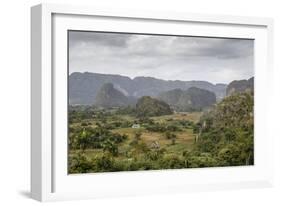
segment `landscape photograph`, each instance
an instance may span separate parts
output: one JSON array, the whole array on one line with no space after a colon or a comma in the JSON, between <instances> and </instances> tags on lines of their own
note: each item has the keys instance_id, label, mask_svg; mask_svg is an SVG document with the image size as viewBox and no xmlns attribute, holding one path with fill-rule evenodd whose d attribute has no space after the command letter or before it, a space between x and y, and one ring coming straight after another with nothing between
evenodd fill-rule
<instances>
[{"instance_id":1,"label":"landscape photograph","mask_svg":"<svg viewBox=\"0 0 281 206\"><path fill-rule=\"evenodd\" d=\"M243 166L249 166L254 165L254 39L241 39L168 35L68 30L68 174L111 172L180 169Z\"/></svg>"}]
</instances>

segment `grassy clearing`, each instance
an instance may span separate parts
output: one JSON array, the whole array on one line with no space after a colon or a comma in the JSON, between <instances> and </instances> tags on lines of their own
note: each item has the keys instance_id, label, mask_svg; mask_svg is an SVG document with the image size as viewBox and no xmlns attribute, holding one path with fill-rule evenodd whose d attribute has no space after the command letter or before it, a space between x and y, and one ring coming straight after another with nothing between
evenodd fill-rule
<instances>
[{"instance_id":1,"label":"grassy clearing","mask_svg":"<svg viewBox=\"0 0 281 206\"><path fill-rule=\"evenodd\" d=\"M133 127L111 129L111 132L116 133L123 135L126 134L128 137L128 139L119 145L119 153L124 154L132 149L131 143L134 141L136 132L141 132L140 141L149 147L151 147L154 143L158 144L160 148L164 148L167 155L174 154L181 154L185 151L190 149L194 142L195 135L192 129L184 129L181 131L172 132L176 135L176 141L172 145L172 141L165 136L165 132L154 132L148 131L142 126L139 128L131 128ZM201 112L194 112L190 113L176 113L171 115L167 115L158 117L152 117L153 120L158 123L165 124L169 123L175 120L186 120L194 122L198 122L201 115ZM87 157L90 158L103 153L103 149L86 149L84 152ZM134 117L127 115L118 115L118 117L113 119L117 119L120 121L135 121ZM97 120L93 119L87 121L91 123L91 127L95 127ZM122 160L126 159L126 156L119 155L118 159ZM106 122L112 122L109 118ZM71 126L77 126L78 124L76 123ZM74 152L70 151L70 155ZM141 152L139 155L142 156Z\"/></svg>"}]
</instances>

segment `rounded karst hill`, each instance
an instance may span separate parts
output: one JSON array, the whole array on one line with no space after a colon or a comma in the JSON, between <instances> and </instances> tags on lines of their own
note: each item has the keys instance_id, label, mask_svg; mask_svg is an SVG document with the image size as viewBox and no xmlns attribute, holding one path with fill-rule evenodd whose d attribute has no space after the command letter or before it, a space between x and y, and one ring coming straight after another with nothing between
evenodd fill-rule
<instances>
[{"instance_id":1,"label":"rounded karst hill","mask_svg":"<svg viewBox=\"0 0 281 206\"><path fill-rule=\"evenodd\" d=\"M161 93L158 97L159 99L168 103L174 110L180 112L199 111L203 109L207 108L215 104L216 102L216 98L215 93L209 91L204 89L202 89L195 87L190 87L190 88L186 90L176 89L168 91Z\"/></svg>"},{"instance_id":2,"label":"rounded karst hill","mask_svg":"<svg viewBox=\"0 0 281 206\"><path fill-rule=\"evenodd\" d=\"M226 92L227 96L229 96L235 93L248 92L253 92L254 90L254 77L251 78L247 80L235 80L229 83L229 85L227 87Z\"/></svg>"},{"instance_id":3,"label":"rounded karst hill","mask_svg":"<svg viewBox=\"0 0 281 206\"><path fill-rule=\"evenodd\" d=\"M105 83L100 89L97 94L95 100L94 104L97 106L104 107L104 108L115 107L125 106L128 105L129 100L127 96L126 96L120 91L114 88L113 84L111 83Z\"/></svg>"},{"instance_id":4,"label":"rounded karst hill","mask_svg":"<svg viewBox=\"0 0 281 206\"><path fill-rule=\"evenodd\" d=\"M202 108L209 107L214 104L216 103L216 97L215 93L212 92L204 89L202 89L195 87L190 87L186 92L190 98L190 99L192 103L192 107L196 109Z\"/></svg>"},{"instance_id":5,"label":"rounded karst hill","mask_svg":"<svg viewBox=\"0 0 281 206\"><path fill-rule=\"evenodd\" d=\"M171 106L172 105L176 105L182 95L183 95L184 91L180 89L175 89L167 91L161 93L158 95L158 99L159 99L167 103Z\"/></svg>"},{"instance_id":6,"label":"rounded karst hill","mask_svg":"<svg viewBox=\"0 0 281 206\"><path fill-rule=\"evenodd\" d=\"M146 117L155 116L168 115L173 113L173 112L168 104L163 101L156 99L153 98L149 96L142 96L138 101L136 105L136 113L138 117Z\"/></svg>"}]
</instances>

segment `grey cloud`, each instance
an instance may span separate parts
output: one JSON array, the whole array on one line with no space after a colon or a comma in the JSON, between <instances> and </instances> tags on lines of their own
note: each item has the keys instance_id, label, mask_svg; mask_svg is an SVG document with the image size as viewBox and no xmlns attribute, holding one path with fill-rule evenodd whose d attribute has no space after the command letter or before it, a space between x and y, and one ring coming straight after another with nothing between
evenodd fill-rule
<instances>
[{"instance_id":1,"label":"grey cloud","mask_svg":"<svg viewBox=\"0 0 281 206\"><path fill-rule=\"evenodd\" d=\"M101 45L110 46L114 46L121 47L126 46L127 41L128 41L131 36L132 35L124 34L116 34L100 32L74 31L70 31L69 34L69 42L70 46L72 46L78 43L95 43Z\"/></svg>"},{"instance_id":2,"label":"grey cloud","mask_svg":"<svg viewBox=\"0 0 281 206\"><path fill-rule=\"evenodd\" d=\"M86 72L109 73L125 75L132 77L139 76L152 76L157 78L187 80L205 80L217 83L227 83L234 79L241 79L248 78L254 75L253 58L253 50L254 40L214 38L190 37L164 36L148 35L123 34L90 32L70 32L69 44L70 64L70 73L75 71Z\"/></svg>"},{"instance_id":3,"label":"grey cloud","mask_svg":"<svg viewBox=\"0 0 281 206\"><path fill-rule=\"evenodd\" d=\"M224 58L229 59L234 58L238 58L242 57L242 58L253 55L253 41L249 40L228 39L214 39L209 41L214 41L214 43L209 45L208 46L208 47L198 49L198 53L200 56L200 54L208 56L216 56L219 58Z\"/></svg>"},{"instance_id":4,"label":"grey cloud","mask_svg":"<svg viewBox=\"0 0 281 206\"><path fill-rule=\"evenodd\" d=\"M192 56L207 57L230 58L236 58L248 56L252 54L253 41L248 40L228 39L211 38L191 37L163 37L151 36L151 37L140 42L140 50L136 49L130 54L143 55L150 56L151 54L159 56L172 55L178 57L185 57ZM173 51L173 53L170 52Z\"/></svg>"}]
</instances>

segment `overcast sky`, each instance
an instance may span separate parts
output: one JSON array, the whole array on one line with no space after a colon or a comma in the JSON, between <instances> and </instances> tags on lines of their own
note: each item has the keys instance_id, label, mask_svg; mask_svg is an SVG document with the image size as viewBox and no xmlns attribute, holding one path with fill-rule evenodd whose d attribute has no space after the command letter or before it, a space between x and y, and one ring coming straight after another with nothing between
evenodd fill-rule
<instances>
[{"instance_id":1,"label":"overcast sky","mask_svg":"<svg viewBox=\"0 0 281 206\"><path fill-rule=\"evenodd\" d=\"M148 76L168 80L205 80L214 83L228 83L233 80L248 79L254 75L253 50L254 44L254 40L192 37L145 35L109 33L71 31L69 34L69 70L70 74L74 72L91 72L109 74L119 74L133 78L137 76Z\"/></svg>"}]
</instances>

